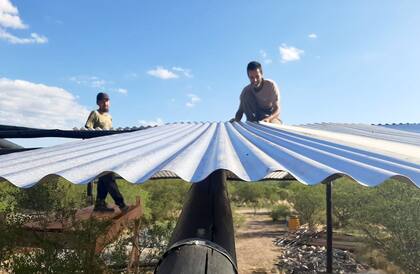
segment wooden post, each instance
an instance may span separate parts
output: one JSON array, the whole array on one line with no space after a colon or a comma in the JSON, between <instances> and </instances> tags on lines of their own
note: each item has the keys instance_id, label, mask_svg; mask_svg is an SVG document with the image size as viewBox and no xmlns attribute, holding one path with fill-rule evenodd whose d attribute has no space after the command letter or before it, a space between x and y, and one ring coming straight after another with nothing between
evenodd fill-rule
<instances>
[{"instance_id":1,"label":"wooden post","mask_svg":"<svg viewBox=\"0 0 420 274\"><path fill-rule=\"evenodd\" d=\"M122 212L114 206L116 210L112 214L108 213L102 214L104 213L98 213L98 219L102 215L107 216L108 215L114 216L111 224L107 227L107 231L102 235L96 239L96 246L95 251L99 254L104 248L107 244L111 242L118 237L118 236L127 226L130 221L140 219L143 214L143 209L141 203L137 202L133 208L131 205L127 213ZM139 197L135 197L137 201L140 199ZM89 207L92 209L93 211L93 207Z\"/></svg>"},{"instance_id":2,"label":"wooden post","mask_svg":"<svg viewBox=\"0 0 420 274\"><path fill-rule=\"evenodd\" d=\"M132 273L137 274L139 270L139 264L140 254L139 241L140 221L140 219L136 219L134 225L133 235L132 242L132 250L131 250L129 262L128 267L128 273ZM140 197L136 195L136 206L137 206L142 209ZM142 212L141 215L143 214Z\"/></svg>"},{"instance_id":3,"label":"wooden post","mask_svg":"<svg viewBox=\"0 0 420 274\"><path fill-rule=\"evenodd\" d=\"M178 273L188 273L192 274L205 273L210 273L231 274L237 273L233 223L231 210L226 185L226 175L224 170L217 170L211 174L204 180L198 183L192 185L184 205L176 227L172 235L167 252L163 256L155 270L155 274Z\"/></svg>"},{"instance_id":4,"label":"wooden post","mask_svg":"<svg viewBox=\"0 0 420 274\"><path fill-rule=\"evenodd\" d=\"M329 273L333 273L333 266L332 268L333 260L333 234L332 213L332 181L331 183L330 181L326 183L326 207L327 229L327 256L326 272Z\"/></svg>"}]
</instances>

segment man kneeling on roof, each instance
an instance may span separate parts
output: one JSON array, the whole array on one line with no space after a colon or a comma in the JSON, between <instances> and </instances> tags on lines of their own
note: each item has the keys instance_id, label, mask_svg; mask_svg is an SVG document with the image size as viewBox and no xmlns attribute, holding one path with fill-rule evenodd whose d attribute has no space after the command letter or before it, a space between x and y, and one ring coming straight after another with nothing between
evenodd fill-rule
<instances>
[{"instance_id":1,"label":"man kneeling on roof","mask_svg":"<svg viewBox=\"0 0 420 274\"><path fill-rule=\"evenodd\" d=\"M122 212L128 211L129 207L125 204L124 199L118 188L118 186L116 183L114 174L108 174L102 176L98 178L97 192L97 196L94 208L94 211L107 212L113 212L115 209L108 207L105 201L107 194L109 193ZM102 92L98 93L96 98L99 109L91 112L84 127L94 129L99 128L105 130L110 130L112 127L112 118L109 112L110 103L108 94Z\"/></svg>"},{"instance_id":2,"label":"man kneeling on roof","mask_svg":"<svg viewBox=\"0 0 420 274\"><path fill-rule=\"evenodd\" d=\"M242 118L243 114L245 114L247 121L254 122L264 121L264 122L281 124L280 113L280 96L278 87L274 81L263 78L263 73L261 64L255 61L251 61L247 66L247 74L250 81L250 84L244 87L240 96L240 104L238 109L234 118L229 121L234 122L239 122Z\"/></svg>"}]
</instances>

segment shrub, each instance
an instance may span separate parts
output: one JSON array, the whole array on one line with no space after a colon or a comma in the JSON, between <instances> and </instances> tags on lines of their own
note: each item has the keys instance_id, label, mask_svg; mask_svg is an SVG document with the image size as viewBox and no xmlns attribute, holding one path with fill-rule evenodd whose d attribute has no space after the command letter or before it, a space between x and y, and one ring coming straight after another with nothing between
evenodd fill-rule
<instances>
[{"instance_id":1,"label":"shrub","mask_svg":"<svg viewBox=\"0 0 420 274\"><path fill-rule=\"evenodd\" d=\"M148 202L146 206L150 209L151 213L151 217L153 221L164 221L168 220L171 221L176 220L182 208L184 200L189 189L191 185L187 183L180 180L158 180L145 183L141 188L148 193Z\"/></svg>"},{"instance_id":2,"label":"shrub","mask_svg":"<svg viewBox=\"0 0 420 274\"><path fill-rule=\"evenodd\" d=\"M289 216L290 216L291 212L290 208L286 205L277 205L272 208L271 211L270 215L273 221L277 221L284 220Z\"/></svg>"},{"instance_id":3,"label":"shrub","mask_svg":"<svg viewBox=\"0 0 420 274\"><path fill-rule=\"evenodd\" d=\"M369 194L362 197L360 202L360 206L354 210L354 219L358 221L353 223L354 226L364 231L371 245L384 253L387 259L399 266L408 273L420 273L420 191L411 185L395 181L388 181L369 192Z\"/></svg>"},{"instance_id":4,"label":"shrub","mask_svg":"<svg viewBox=\"0 0 420 274\"><path fill-rule=\"evenodd\" d=\"M320 215L325 215L325 210L324 195L325 185L313 186L306 186L298 183L290 186L293 193L291 199L293 203L293 207L298 214L302 224L308 223L309 227L313 228L316 223L322 222Z\"/></svg>"},{"instance_id":5,"label":"shrub","mask_svg":"<svg viewBox=\"0 0 420 274\"><path fill-rule=\"evenodd\" d=\"M347 178L340 178L334 182L332 187L333 210L334 224L339 228L348 227L351 222L358 221L353 219L354 209L360 207L360 202L362 201L364 196L368 195L371 189L360 185L353 181Z\"/></svg>"}]
</instances>

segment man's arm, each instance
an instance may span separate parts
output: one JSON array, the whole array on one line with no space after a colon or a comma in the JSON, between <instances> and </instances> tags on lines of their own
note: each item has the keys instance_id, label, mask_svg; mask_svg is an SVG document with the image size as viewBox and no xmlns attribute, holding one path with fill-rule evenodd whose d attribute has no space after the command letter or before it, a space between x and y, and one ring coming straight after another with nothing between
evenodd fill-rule
<instances>
[{"instance_id":1,"label":"man's arm","mask_svg":"<svg viewBox=\"0 0 420 274\"><path fill-rule=\"evenodd\" d=\"M273 86L273 91L275 92L276 96L275 102L273 102L273 113L269 116L262 120L265 122L273 122L277 123L280 122L281 124L280 113L280 95L279 90L275 82L274 81L272 82Z\"/></svg>"},{"instance_id":2,"label":"man's arm","mask_svg":"<svg viewBox=\"0 0 420 274\"><path fill-rule=\"evenodd\" d=\"M234 118L230 119L230 122L240 122L241 118L242 120L243 113L242 109L240 106L236 113Z\"/></svg>"},{"instance_id":3,"label":"man's arm","mask_svg":"<svg viewBox=\"0 0 420 274\"><path fill-rule=\"evenodd\" d=\"M243 113L244 113L241 107L242 106L240 106L235 115L235 121L239 122L242 118L243 117Z\"/></svg>"},{"instance_id":4,"label":"man's arm","mask_svg":"<svg viewBox=\"0 0 420 274\"><path fill-rule=\"evenodd\" d=\"M88 128L93 129L94 127L96 115L95 116L95 111L92 111L89 116L86 122L85 127L86 128Z\"/></svg>"},{"instance_id":5,"label":"man's arm","mask_svg":"<svg viewBox=\"0 0 420 274\"><path fill-rule=\"evenodd\" d=\"M230 122L235 122L233 121L240 122L243 116L244 112L242 106L242 98L244 91L244 89L241 93L240 98L240 103L237 111L234 118L231 119Z\"/></svg>"},{"instance_id":6,"label":"man's arm","mask_svg":"<svg viewBox=\"0 0 420 274\"><path fill-rule=\"evenodd\" d=\"M273 109L273 114L268 117L265 119L263 119L268 121L266 122L272 122L272 120L280 120L279 116L280 110L279 106L278 101L274 104Z\"/></svg>"}]
</instances>

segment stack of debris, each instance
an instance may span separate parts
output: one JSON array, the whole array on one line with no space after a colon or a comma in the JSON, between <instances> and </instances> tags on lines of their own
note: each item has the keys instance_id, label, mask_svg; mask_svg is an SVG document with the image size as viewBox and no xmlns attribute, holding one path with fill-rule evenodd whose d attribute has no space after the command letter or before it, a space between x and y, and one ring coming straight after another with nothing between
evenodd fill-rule
<instances>
[{"instance_id":1,"label":"stack of debris","mask_svg":"<svg viewBox=\"0 0 420 274\"><path fill-rule=\"evenodd\" d=\"M308 245L307 243L314 239L320 238L324 231L314 232L307 229L300 229L293 233L286 233L280 238L275 240L274 243L283 249L282 255L279 258L278 267L285 273L315 273L326 272L326 248L323 246ZM358 263L351 252L338 249L333 249L333 263L334 273L355 273L367 271L368 266Z\"/></svg>"}]
</instances>

